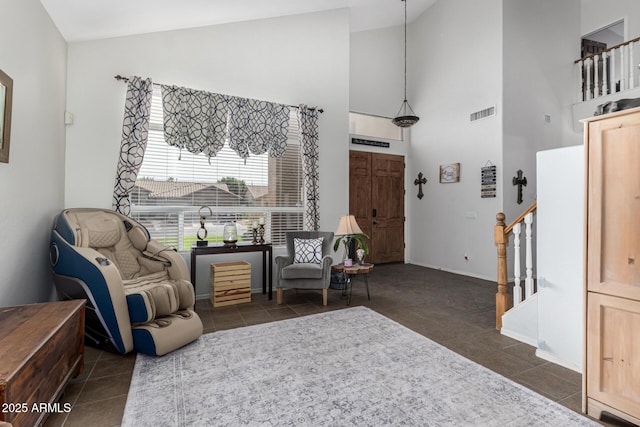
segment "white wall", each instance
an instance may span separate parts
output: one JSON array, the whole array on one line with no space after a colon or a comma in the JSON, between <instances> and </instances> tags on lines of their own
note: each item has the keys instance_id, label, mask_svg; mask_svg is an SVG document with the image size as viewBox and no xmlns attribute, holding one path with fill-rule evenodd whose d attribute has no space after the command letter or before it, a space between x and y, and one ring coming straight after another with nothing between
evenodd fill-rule
<instances>
[{"instance_id":1,"label":"white wall","mask_svg":"<svg viewBox=\"0 0 640 427\"><path fill-rule=\"evenodd\" d=\"M599 0L581 0L581 36L595 31L621 20L625 20L625 40L629 40L640 36L640 3L636 0L609 0L605 1ZM579 55L578 51L574 59L578 59Z\"/></svg>"},{"instance_id":2,"label":"white wall","mask_svg":"<svg viewBox=\"0 0 640 427\"><path fill-rule=\"evenodd\" d=\"M385 117L394 117L402 103L404 91L404 79L403 75L404 65L404 26L396 26L390 28L352 33L350 39L351 44L350 71L350 110ZM410 40L407 44L416 42ZM408 78L414 77L409 74Z\"/></svg>"},{"instance_id":3,"label":"white wall","mask_svg":"<svg viewBox=\"0 0 640 427\"><path fill-rule=\"evenodd\" d=\"M538 244L537 248L538 270L538 356L577 371L582 372L584 313L584 288L583 279L585 185L584 165L585 161L583 145L538 152L537 156L538 180L538 199L537 222Z\"/></svg>"},{"instance_id":4,"label":"white wall","mask_svg":"<svg viewBox=\"0 0 640 427\"><path fill-rule=\"evenodd\" d=\"M493 229L496 213L502 209L502 187L498 185L496 198L480 198L480 169L489 162L497 166L498 180L502 175L502 127L500 115L470 123L470 113L492 106L500 113L502 106L502 0L448 0L438 2L410 25L408 35L409 78L408 85L409 101L421 120L411 128L410 158L407 163L407 174L412 183L419 171L423 172L428 181L423 190L425 195L420 201L411 187L406 190L409 214L408 234L413 237L409 246L411 263L493 280L496 273L496 250L493 240ZM461 181L457 183L439 184L439 165L461 162ZM469 261L464 260L464 254L469 254Z\"/></svg>"},{"instance_id":5,"label":"white wall","mask_svg":"<svg viewBox=\"0 0 640 427\"><path fill-rule=\"evenodd\" d=\"M552 0L510 0L504 2L504 166L504 211L509 222L516 218L522 211L536 200L536 152L553 148L582 144L582 135L573 131L571 106L574 100L575 75L573 61L580 52L580 0L568 0L560 2ZM518 169L522 169L529 183L523 190L524 200L521 205L516 204L517 188L511 184ZM545 116L549 116L550 123L545 121ZM544 29L539 25L544 21Z\"/></svg>"},{"instance_id":6,"label":"white wall","mask_svg":"<svg viewBox=\"0 0 640 427\"><path fill-rule=\"evenodd\" d=\"M67 129L65 207L111 207L112 196L120 138L126 85L113 79L116 74L150 77L157 83L180 85L214 92L297 105L303 103L324 108L319 120L320 174L320 229L333 231L348 206L348 124L349 98L349 14L347 8L334 11L231 24L75 43L69 44L67 109L75 114L75 124ZM198 294L207 294L208 259L198 270ZM259 267L259 257L254 264Z\"/></svg>"},{"instance_id":7,"label":"white wall","mask_svg":"<svg viewBox=\"0 0 640 427\"><path fill-rule=\"evenodd\" d=\"M65 127L63 122L65 101L66 44L38 0L4 0L1 7L2 23L0 27L0 68L13 79L13 104L9 163L0 163L0 243L0 260L0 306L6 306L47 301L52 297L53 285L48 258L49 237L53 216L63 208Z\"/></svg>"}]
</instances>

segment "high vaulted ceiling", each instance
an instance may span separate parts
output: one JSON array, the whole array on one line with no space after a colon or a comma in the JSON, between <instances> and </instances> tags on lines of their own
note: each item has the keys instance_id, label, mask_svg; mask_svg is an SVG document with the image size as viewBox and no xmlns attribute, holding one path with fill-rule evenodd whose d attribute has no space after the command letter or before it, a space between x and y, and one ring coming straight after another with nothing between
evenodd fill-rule
<instances>
[{"instance_id":1,"label":"high vaulted ceiling","mask_svg":"<svg viewBox=\"0 0 640 427\"><path fill-rule=\"evenodd\" d=\"M194 27L252 20L346 8L350 10L352 32L401 25L404 19L404 0L40 0L67 41L80 41ZM438 0L408 0L407 5L408 22L410 22Z\"/></svg>"}]
</instances>

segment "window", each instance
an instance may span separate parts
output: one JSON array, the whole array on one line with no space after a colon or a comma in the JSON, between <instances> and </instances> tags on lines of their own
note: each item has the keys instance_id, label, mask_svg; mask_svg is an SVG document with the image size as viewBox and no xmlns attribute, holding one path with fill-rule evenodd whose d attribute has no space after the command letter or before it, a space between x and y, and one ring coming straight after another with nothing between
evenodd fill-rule
<instances>
[{"instance_id":1,"label":"window","mask_svg":"<svg viewBox=\"0 0 640 427\"><path fill-rule=\"evenodd\" d=\"M216 156L209 159L202 154L196 155L166 144L163 135L161 90L155 89L152 100L150 129L146 152L131 196L131 216L146 226L153 238L181 251L188 251L196 241L200 223L200 212L202 206L210 207L212 215L207 208L201 210L206 216L207 241L222 241L222 233L225 223L236 222L239 241L250 241L252 237L252 222L265 218L265 239L276 245L284 244L286 231L303 229L304 210L303 195L303 178L300 145L298 139L298 122L294 110L291 114L289 129L289 139L284 157L271 159L266 153L258 156L252 155L245 161L226 145Z\"/></svg>"},{"instance_id":2,"label":"window","mask_svg":"<svg viewBox=\"0 0 640 427\"><path fill-rule=\"evenodd\" d=\"M399 127L393 124L390 118L371 115L362 113L349 112L350 134L366 136L399 141L403 140L402 128Z\"/></svg>"}]
</instances>

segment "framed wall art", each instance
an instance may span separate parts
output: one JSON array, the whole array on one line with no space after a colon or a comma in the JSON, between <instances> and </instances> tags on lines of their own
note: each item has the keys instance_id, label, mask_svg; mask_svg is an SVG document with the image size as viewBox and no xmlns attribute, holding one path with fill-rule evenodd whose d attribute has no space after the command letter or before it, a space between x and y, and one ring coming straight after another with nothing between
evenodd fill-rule
<instances>
[{"instance_id":1,"label":"framed wall art","mask_svg":"<svg viewBox=\"0 0 640 427\"><path fill-rule=\"evenodd\" d=\"M455 183L460 181L460 163L451 163L453 164L440 165L440 183Z\"/></svg>"},{"instance_id":2,"label":"framed wall art","mask_svg":"<svg viewBox=\"0 0 640 427\"><path fill-rule=\"evenodd\" d=\"M8 163L9 159L10 135L11 121L12 103L13 81L10 77L1 70L0 71L0 162Z\"/></svg>"},{"instance_id":3,"label":"framed wall art","mask_svg":"<svg viewBox=\"0 0 640 427\"><path fill-rule=\"evenodd\" d=\"M481 198L495 198L496 194L497 174L495 165L486 165L481 168Z\"/></svg>"}]
</instances>

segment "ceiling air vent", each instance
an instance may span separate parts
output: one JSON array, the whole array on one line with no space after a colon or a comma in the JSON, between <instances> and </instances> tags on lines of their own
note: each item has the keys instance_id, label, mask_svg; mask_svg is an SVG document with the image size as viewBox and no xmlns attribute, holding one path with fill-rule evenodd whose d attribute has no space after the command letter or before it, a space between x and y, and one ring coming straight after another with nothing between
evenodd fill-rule
<instances>
[{"instance_id":1,"label":"ceiling air vent","mask_svg":"<svg viewBox=\"0 0 640 427\"><path fill-rule=\"evenodd\" d=\"M470 121L472 122L492 116L496 115L495 110L495 106L493 106L470 114Z\"/></svg>"}]
</instances>

